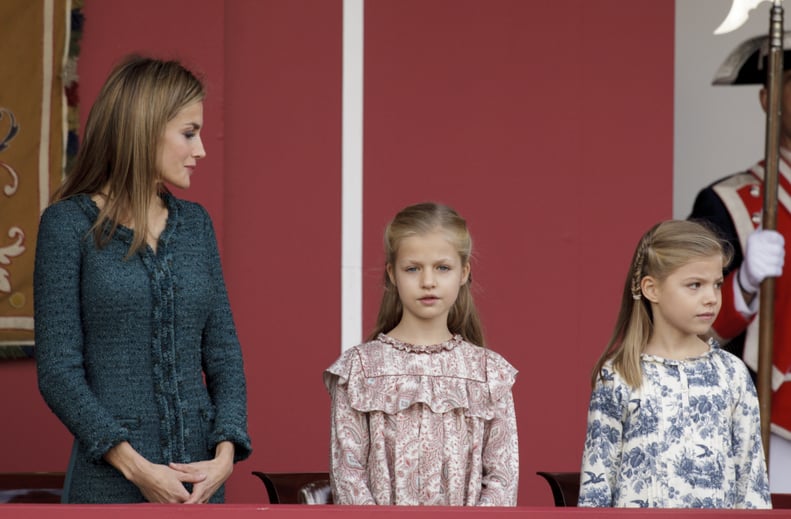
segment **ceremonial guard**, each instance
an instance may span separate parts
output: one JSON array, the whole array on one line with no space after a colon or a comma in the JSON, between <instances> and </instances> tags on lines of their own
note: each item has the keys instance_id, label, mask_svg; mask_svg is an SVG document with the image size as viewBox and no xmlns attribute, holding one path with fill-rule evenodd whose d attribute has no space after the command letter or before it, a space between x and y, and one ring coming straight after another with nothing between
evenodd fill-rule
<instances>
[{"instance_id":1,"label":"ceremonial guard","mask_svg":"<svg viewBox=\"0 0 791 519\"><path fill-rule=\"evenodd\" d=\"M791 276L782 274L786 245L784 237L791 233L791 83L786 81L791 75L791 51L784 52L783 86L781 92L782 113L777 181L776 231L761 229L764 199L765 161L761 161L745 171L728 176L703 189L697 196L689 219L709 221L734 248L734 258L722 288L722 309L713 327L714 333L727 349L741 356L755 374L759 366L758 292L765 277L774 277L774 312L771 387L770 485L773 492L791 492ZM716 73L714 85L764 85L759 94L762 107L766 111L768 107L766 81L768 38L764 36L749 39L738 46ZM783 49L791 48L791 33L785 33Z\"/></svg>"}]
</instances>

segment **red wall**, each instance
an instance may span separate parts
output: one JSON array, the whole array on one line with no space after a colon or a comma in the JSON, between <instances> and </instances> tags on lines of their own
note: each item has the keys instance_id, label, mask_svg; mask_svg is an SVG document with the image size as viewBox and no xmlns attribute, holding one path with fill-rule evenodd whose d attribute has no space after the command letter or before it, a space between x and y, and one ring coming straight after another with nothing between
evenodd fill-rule
<instances>
[{"instance_id":1,"label":"red wall","mask_svg":"<svg viewBox=\"0 0 791 519\"><path fill-rule=\"evenodd\" d=\"M590 370L609 336L632 249L645 228L671 214L673 103L673 3L620 0L378 0L365 2L364 323L367 331L374 319L382 275L381 232L387 220L406 204L432 199L453 205L467 218L475 241L474 279L489 346L505 355L520 371L515 393L520 431L521 466L520 505L551 505L551 495L536 470L578 470L584 434ZM114 61L132 50L178 57L205 73L208 86L204 140L209 155L199 166L190 191L177 194L203 203L213 216L221 242L226 279L246 361L254 456L237 466L228 488L228 502L265 502L263 486L249 471L318 471L327 469L328 401L320 373L340 353L341 77L342 0L139 0L135 2L86 0L86 21L79 66L83 116ZM39 398L32 361L0 363L0 405L11 419L0 431L0 471L64 470L71 439Z\"/></svg>"}]
</instances>

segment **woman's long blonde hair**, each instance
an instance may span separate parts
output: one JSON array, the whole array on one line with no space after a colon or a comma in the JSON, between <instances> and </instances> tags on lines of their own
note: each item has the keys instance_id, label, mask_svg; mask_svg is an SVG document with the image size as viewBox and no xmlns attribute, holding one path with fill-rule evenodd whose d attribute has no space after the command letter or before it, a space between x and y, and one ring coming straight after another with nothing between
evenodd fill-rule
<instances>
[{"instance_id":1,"label":"woman's long blonde hair","mask_svg":"<svg viewBox=\"0 0 791 519\"><path fill-rule=\"evenodd\" d=\"M386 265L394 265L400 242L407 237L426 234L438 230L445 233L448 240L459 254L462 266L469 265L472 252L472 240L465 221L456 211L445 205L429 202L409 206L400 211L388 225L384 237ZM447 325L450 332L461 335L466 341L484 347L484 338L481 324L471 291L472 276L468 275L467 282L460 288L458 296L449 313ZM375 327L368 340L374 339L381 333L387 333L398 325L403 315L403 308L396 288L391 281L385 268L384 279L384 290Z\"/></svg>"},{"instance_id":2,"label":"woman's long blonde hair","mask_svg":"<svg viewBox=\"0 0 791 519\"><path fill-rule=\"evenodd\" d=\"M653 333L653 318L650 303L642 295L641 282L644 277L649 276L661 281L683 265L694 260L719 256L723 257L723 268L732 260L732 249L729 243L721 239L711 230L702 223L684 220L669 220L657 224L642 236L635 251L625 282L619 314L611 337L603 354L598 361L594 369L591 382L593 387L601 375L604 364L612 358L614 368L632 388L639 388L642 383L640 356Z\"/></svg>"},{"instance_id":3,"label":"woman's long blonde hair","mask_svg":"<svg viewBox=\"0 0 791 519\"><path fill-rule=\"evenodd\" d=\"M79 194L93 195L101 193L106 199L91 230L98 246L107 244L119 223L130 220L134 227L134 237L127 255L131 255L145 246L148 229L148 212L153 195L166 189L160 182L160 173L157 169L157 156L166 125L183 107L204 99L205 91L202 82L190 71L176 61L166 61L140 56L129 56L112 71L99 93L87 119L83 140L74 163L62 186L53 194L53 202Z\"/></svg>"}]
</instances>

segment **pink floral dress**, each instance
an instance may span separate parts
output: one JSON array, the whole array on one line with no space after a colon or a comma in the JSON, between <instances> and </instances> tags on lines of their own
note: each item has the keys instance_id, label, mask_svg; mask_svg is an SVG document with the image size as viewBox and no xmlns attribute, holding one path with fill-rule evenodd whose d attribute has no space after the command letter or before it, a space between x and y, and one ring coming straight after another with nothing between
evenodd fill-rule
<instances>
[{"instance_id":1,"label":"pink floral dress","mask_svg":"<svg viewBox=\"0 0 791 519\"><path fill-rule=\"evenodd\" d=\"M335 504L418 505L464 505L515 506L518 486L518 441L513 399L511 390L517 372L500 354L465 342L459 335L438 345L424 346L409 345L380 333L377 339L346 351L324 374L324 380L332 398L330 476Z\"/></svg>"}]
</instances>

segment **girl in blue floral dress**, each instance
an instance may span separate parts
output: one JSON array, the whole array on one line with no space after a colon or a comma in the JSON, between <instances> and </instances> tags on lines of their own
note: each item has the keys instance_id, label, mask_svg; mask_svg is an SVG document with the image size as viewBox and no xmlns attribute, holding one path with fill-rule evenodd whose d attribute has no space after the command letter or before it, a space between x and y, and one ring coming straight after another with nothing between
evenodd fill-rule
<instances>
[{"instance_id":1,"label":"girl in blue floral dress","mask_svg":"<svg viewBox=\"0 0 791 519\"><path fill-rule=\"evenodd\" d=\"M720 309L724 267L731 258L731 250L710 231L696 222L667 220L648 231L637 246L625 285L620 311L610 343L594 369L578 506L609 507L772 508L760 431L759 408L755 389L743 361L720 348L714 340L703 341Z\"/></svg>"}]
</instances>

